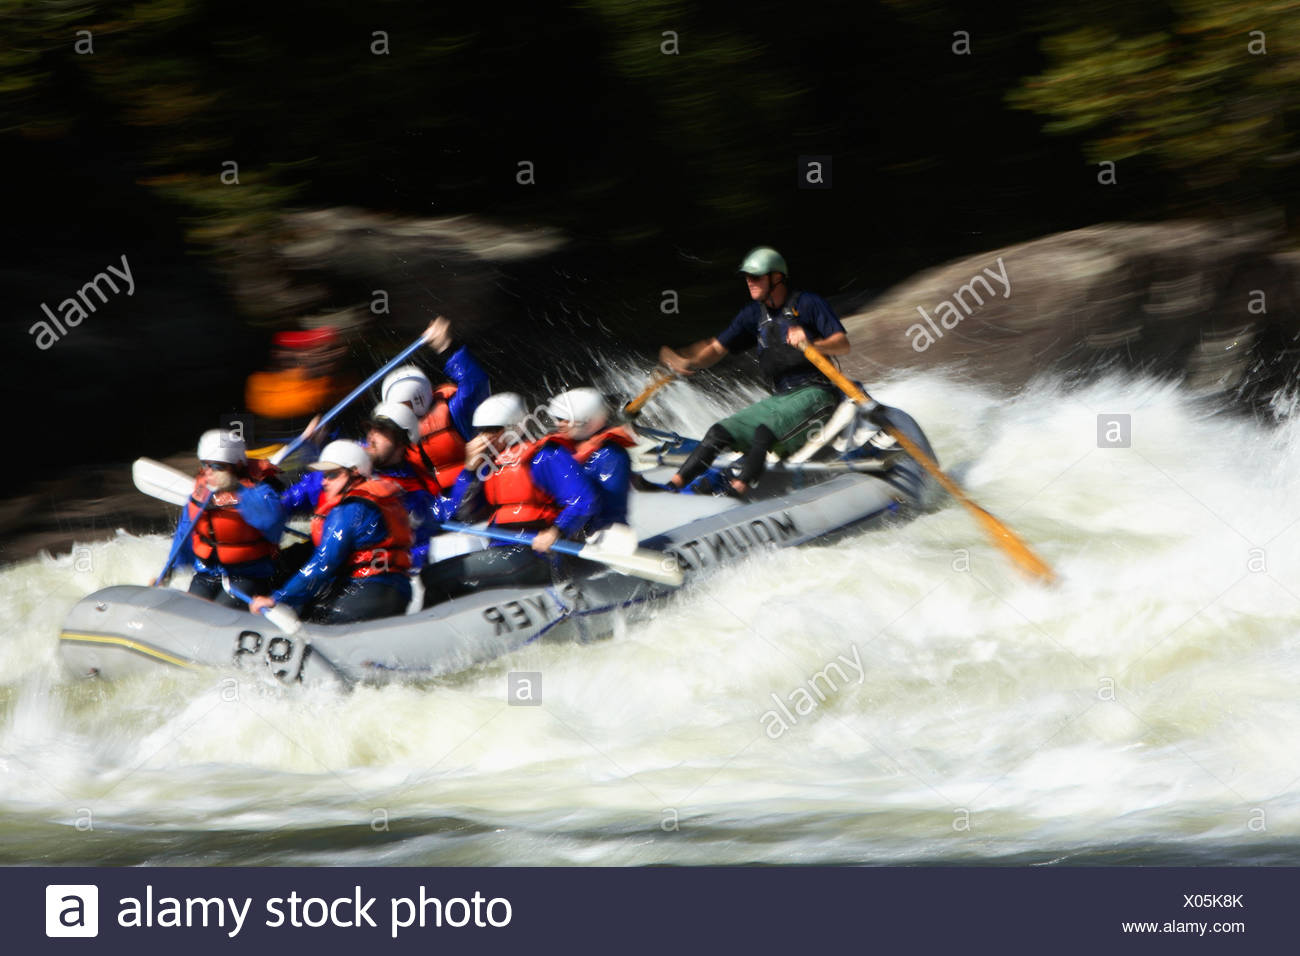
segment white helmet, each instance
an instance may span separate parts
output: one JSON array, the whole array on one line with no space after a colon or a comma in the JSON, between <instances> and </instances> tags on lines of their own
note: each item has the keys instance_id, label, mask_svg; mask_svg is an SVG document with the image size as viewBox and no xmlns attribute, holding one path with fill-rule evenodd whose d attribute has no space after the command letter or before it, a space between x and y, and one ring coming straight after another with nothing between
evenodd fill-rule
<instances>
[{"instance_id":1,"label":"white helmet","mask_svg":"<svg viewBox=\"0 0 1300 956\"><path fill-rule=\"evenodd\" d=\"M405 365L396 369L385 377L381 390L381 400L385 403L408 403L418 418L422 418L428 413L432 405L433 391L431 381L423 371L413 365Z\"/></svg>"},{"instance_id":2,"label":"white helmet","mask_svg":"<svg viewBox=\"0 0 1300 956\"><path fill-rule=\"evenodd\" d=\"M527 416L527 411L521 398L517 393L505 392L492 395L479 404L473 415L472 424L474 428L506 428L522 423Z\"/></svg>"},{"instance_id":3,"label":"white helmet","mask_svg":"<svg viewBox=\"0 0 1300 956\"><path fill-rule=\"evenodd\" d=\"M370 426L376 423L391 423L404 431L409 441L414 444L419 438L420 426L418 417L414 411L406 406L393 401L386 401L376 406L372 412L369 421Z\"/></svg>"},{"instance_id":4,"label":"white helmet","mask_svg":"<svg viewBox=\"0 0 1300 956\"><path fill-rule=\"evenodd\" d=\"M224 429L213 429L204 432L200 438L197 449L197 456L200 461L212 461L233 464L242 464L246 462L246 454L245 443L243 439Z\"/></svg>"},{"instance_id":5,"label":"white helmet","mask_svg":"<svg viewBox=\"0 0 1300 956\"><path fill-rule=\"evenodd\" d=\"M548 406L548 413L557 421L563 419L575 425L574 436L580 440L591 436L604 427L608 418L608 411L602 395L594 388L583 387L564 392L553 397Z\"/></svg>"},{"instance_id":6,"label":"white helmet","mask_svg":"<svg viewBox=\"0 0 1300 956\"><path fill-rule=\"evenodd\" d=\"M363 447L355 442L348 440L335 440L324 447L318 460L306 466L311 470L326 471L342 468L354 469L363 476L368 477L372 474L371 459Z\"/></svg>"}]
</instances>

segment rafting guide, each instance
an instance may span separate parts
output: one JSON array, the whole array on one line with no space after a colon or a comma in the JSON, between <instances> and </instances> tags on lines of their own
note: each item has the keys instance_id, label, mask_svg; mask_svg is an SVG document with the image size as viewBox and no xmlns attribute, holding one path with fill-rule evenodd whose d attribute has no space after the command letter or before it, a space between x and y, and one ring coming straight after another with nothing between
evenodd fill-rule
<instances>
[{"instance_id":1,"label":"rafting guide","mask_svg":"<svg viewBox=\"0 0 1300 956\"><path fill-rule=\"evenodd\" d=\"M789 454L799 450L831 413L839 399L835 387L803 357L798 346L811 344L829 356L843 356L851 350L846 330L827 301L813 293L791 289L787 281L789 269L784 257L772 247L759 246L747 253L736 272L744 277L750 301L721 333L678 350L663 346L659 360L677 375L688 375L716 364L728 354L757 347L758 360L774 394L710 427L677 473L670 478L666 487L681 492L707 471L715 458L726 449L735 449L743 454L738 470L723 487L738 496L746 496L765 471L768 453Z\"/></svg>"},{"instance_id":2,"label":"rafting guide","mask_svg":"<svg viewBox=\"0 0 1300 956\"><path fill-rule=\"evenodd\" d=\"M500 928L509 925L514 914L511 902L503 897L488 898L476 890L468 897L451 897L444 899L429 895L422 884L414 895L387 897L381 906L379 897L364 895L362 885L354 884L351 894L330 898L300 895L296 890L267 898L261 909L266 929L333 927L337 928L380 929L387 908L387 928L391 938L396 938L401 930L467 926ZM255 897L156 896L153 884L146 885L143 897L121 897L114 923L124 929L168 929L221 928L230 939L239 936L255 912ZM68 892L56 897L59 912L74 914L84 911L70 903L82 897L70 891L77 890L89 898L92 887L65 887ZM74 925L66 918L62 925Z\"/></svg>"}]
</instances>

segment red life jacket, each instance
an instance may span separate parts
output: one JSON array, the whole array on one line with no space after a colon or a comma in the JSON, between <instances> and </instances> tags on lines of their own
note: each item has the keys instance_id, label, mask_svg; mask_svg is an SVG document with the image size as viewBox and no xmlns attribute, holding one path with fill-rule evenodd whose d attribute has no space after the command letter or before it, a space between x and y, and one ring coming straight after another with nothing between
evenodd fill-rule
<instances>
[{"instance_id":1,"label":"red life jacket","mask_svg":"<svg viewBox=\"0 0 1300 956\"><path fill-rule=\"evenodd\" d=\"M432 410L420 420L419 447L412 447L408 452L408 459L422 468L428 468L420 452L421 448L432 466L433 477L436 487L431 490L447 493L464 467L465 442L455 426L450 413L449 400L457 391L456 384L446 383L434 389L434 400Z\"/></svg>"},{"instance_id":2,"label":"red life jacket","mask_svg":"<svg viewBox=\"0 0 1300 956\"><path fill-rule=\"evenodd\" d=\"M376 475L375 478L391 482L398 485L404 492L417 491L424 491L437 493L438 488L432 476L423 467L412 466L412 474L406 475L398 475L392 474Z\"/></svg>"},{"instance_id":3,"label":"red life jacket","mask_svg":"<svg viewBox=\"0 0 1300 956\"><path fill-rule=\"evenodd\" d=\"M267 459L249 458L246 463L246 467L249 477L256 482L261 482L280 477L281 469Z\"/></svg>"},{"instance_id":4,"label":"red life jacket","mask_svg":"<svg viewBox=\"0 0 1300 956\"><path fill-rule=\"evenodd\" d=\"M572 452L575 447L571 441L560 435L548 435L537 441L513 446L496 459L497 470L482 482L486 499L495 509L490 523L509 527L548 525L554 522L563 509L551 496L532 481L529 464L536 453L549 443L557 444Z\"/></svg>"},{"instance_id":5,"label":"red life jacket","mask_svg":"<svg viewBox=\"0 0 1300 956\"><path fill-rule=\"evenodd\" d=\"M598 450L605 444L611 441L625 448L630 448L637 444L636 440L630 436L626 430L618 425L601 430L579 443L574 450L574 456L580 463L584 463Z\"/></svg>"},{"instance_id":6,"label":"red life jacket","mask_svg":"<svg viewBox=\"0 0 1300 956\"><path fill-rule=\"evenodd\" d=\"M311 538L318 549L322 541L324 519L333 508L345 502L355 500L366 501L379 509L387 535L380 541L354 553L348 558L346 566L350 577L363 578L387 572L407 572L411 566L411 549L413 538L410 519L402 500L403 492L401 486L392 480L381 478L366 480L346 489L340 497L332 497L323 491L311 523Z\"/></svg>"},{"instance_id":7,"label":"red life jacket","mask_svg":"<svg viewBox=\"0 0 1300 956\"><path fill-rule=\"evenodd\" d=\"M238 510L239 495L234 490L214 493L206 509L194 525L190 544L196 556L209 563L215 553L217 563L224 565L240 564L273 556L278 548L278 542L271 542L244 519ZM198 477L187 508L187 518L193 518L198 511L203 495L207 494L208 486ZM248 478L241 478L238 483L244 488L252 488L257 483Z\"/></svg>"}]
</instances>

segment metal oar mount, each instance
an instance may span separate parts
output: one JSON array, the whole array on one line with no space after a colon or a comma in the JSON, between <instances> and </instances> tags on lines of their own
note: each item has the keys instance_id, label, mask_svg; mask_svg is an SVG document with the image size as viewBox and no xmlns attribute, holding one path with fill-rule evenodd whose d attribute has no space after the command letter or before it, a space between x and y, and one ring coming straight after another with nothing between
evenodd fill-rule
<instances>
[{"instance_id":1,"label":"metal oar mount","mask_svg":"<svg viewBox=\"0 0 1300 956\"><path fill-rule=\"evenodd\" d=\"M970 510L997 546L1025 573L1051 584L1057 579L1051 568L1029 548L1025 542L994 516L973 502L955 482L940 470L936 462L900 430L888 424L884 430L947 491ZM829 360L811 344L805 342L799 346L805 357L820 370L851 399L860 405L869 405L874 402L865 392L839 372Z\"/></svg>"}]
</instances>

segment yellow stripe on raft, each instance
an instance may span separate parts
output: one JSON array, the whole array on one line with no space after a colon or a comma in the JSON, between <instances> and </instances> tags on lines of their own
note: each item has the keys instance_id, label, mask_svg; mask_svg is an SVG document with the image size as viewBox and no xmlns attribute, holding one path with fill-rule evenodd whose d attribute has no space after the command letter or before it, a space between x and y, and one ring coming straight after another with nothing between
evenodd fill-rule
<instances>
[{"instance_id":1,"label":"yellow stripe on raft","mask_svg":"<svg viewBox=\"0 0 1300 956\"><path fill-rule=\"evenodd\" d=\"M60 639L75 643L83 643L119 646L145 656L177 666L187 668L193 667L192 663L137 641L116 636L70 632L60 632Z\"/></svg>"}]
</instances>

